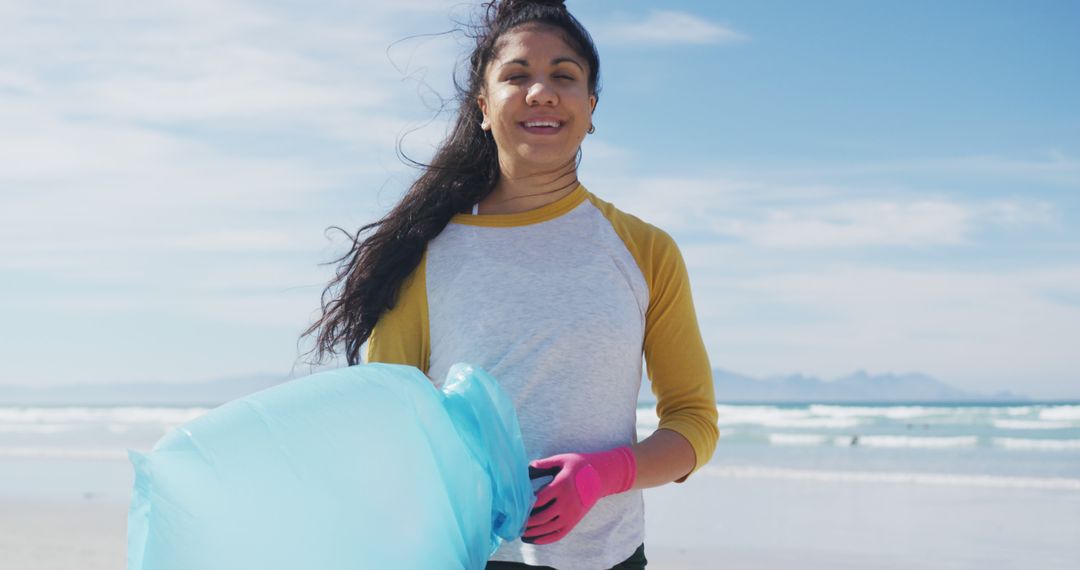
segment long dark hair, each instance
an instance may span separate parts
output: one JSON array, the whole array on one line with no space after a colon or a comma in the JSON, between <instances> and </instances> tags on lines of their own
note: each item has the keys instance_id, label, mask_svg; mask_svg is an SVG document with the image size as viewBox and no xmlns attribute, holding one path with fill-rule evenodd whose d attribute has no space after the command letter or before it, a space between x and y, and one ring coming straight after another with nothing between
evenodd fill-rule
<instances>
[{"instance_id":1,"label":"long dark hair","mask_svg":"<svg viewBox=\"0 0 1080 570\"><path fill-rule=\"evenodd\" d=\"M355 236L338 227L353 242L350 252L331 262L340 264L335 275L321 296L322 317L301 334L301 339L318 331L315 363L319 363L342 342L348 365L360 364L360 351L381 316L395 305L402 283L418 266L428 242L439 234L455 214L466 212L493 191L500 174L495 140L480 127L482 116L476 100L484 85L487 66L498 54L501 37L512 29L526 24L543 26L561 34L567 45L588 62L588 87L592 95L599 96L599 57L591 37L577 19L569 13L563 0L504 0L484 3L479 23L473 26L470 35L477 42L468 60L468 74L464 84L454 77L459 107L454 128L438 148L430 164L414 163L424 169L399 203L380 220L360 227ZM362 241L360 235L375 230Z\"/></svg>"}]
</instances>

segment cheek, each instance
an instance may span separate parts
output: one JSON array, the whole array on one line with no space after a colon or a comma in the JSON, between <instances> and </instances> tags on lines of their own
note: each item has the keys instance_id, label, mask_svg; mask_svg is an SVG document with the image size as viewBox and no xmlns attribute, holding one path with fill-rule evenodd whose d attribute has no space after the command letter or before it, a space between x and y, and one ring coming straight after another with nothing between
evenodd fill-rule
<instances>
[{"instance_id":1,"label":"cheek","mask_svg":"<svg viewBox=\"0 0 1080 570\"><path fill-rule=\"evenodd\" d=\"M505 108L499 101L493 101L490 109L489 110L489 116L493 124L500 124L505 122L506 118Z\"/></svg>"},{"instance_id":2,"label":"cheek","mask_svg":"<svg viewBox=\"0 0 1080 570\"><path fill-rule=\"evenodd\" d=\"M513 93L504 87L502 88L497 87L495 88L489 89L487 99L489 108L489 112L496 112L504 108L509 104L513 97Z\"/></svg>"}]
</instances>

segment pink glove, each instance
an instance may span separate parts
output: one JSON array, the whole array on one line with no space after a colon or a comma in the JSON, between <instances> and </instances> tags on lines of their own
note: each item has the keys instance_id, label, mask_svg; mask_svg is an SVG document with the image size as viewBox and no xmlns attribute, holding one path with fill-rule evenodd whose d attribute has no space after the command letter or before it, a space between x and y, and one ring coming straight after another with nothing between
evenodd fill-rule
<instances>
[{"instance_id":1,"label":"pink glove","mask_svg":"<svg viewBox=\"0 0 1080 570\"><path fill-rule=\"evenodd\" d=\"M572 453L556 455L530 463L530 472L542 474L555 474L555 478L538 492L535 505L541 505L533 509L522 538L523 542L542 545L556 542L566 536L600 498L629 490L635 482L637 469L635 456L628 445L608 451L589 454Z\"/></svg>"}]
</instances>

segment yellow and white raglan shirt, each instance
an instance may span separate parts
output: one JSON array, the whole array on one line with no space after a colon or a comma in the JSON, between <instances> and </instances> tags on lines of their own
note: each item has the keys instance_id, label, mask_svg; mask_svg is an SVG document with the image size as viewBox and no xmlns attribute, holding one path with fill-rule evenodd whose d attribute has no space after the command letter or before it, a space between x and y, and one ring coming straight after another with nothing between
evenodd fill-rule
<instances>
[{"instance_id":1,"label":"yellow and white raglan shirt","mask_svg":"<svg viewBox=\"0 0 1080 570\"><path fill-rule=\"evenodd\" d=\"M418 268L405 280L396 305L380 318L368 342L367 361L414 365L440 385L452 363L465 362L483 367L497 379L515 404L529 461L557 454L597 452L636 443L636 403L642 377L642 354L657 402L658 428L676 431L690 442L696 455L695 471L710 460L718 439L717 412L710 366L695 314L687 271L678 247L667 233L605 202L579 185L571 194L537 209L513 214L455 215L438 236L430 241ZM570 570L608 568L628 558L644 540L643 492L636 490L602 498L564 539L549 545L529 545L518 540L504 544L491 558Z\"/></svg>"}]
</instances>

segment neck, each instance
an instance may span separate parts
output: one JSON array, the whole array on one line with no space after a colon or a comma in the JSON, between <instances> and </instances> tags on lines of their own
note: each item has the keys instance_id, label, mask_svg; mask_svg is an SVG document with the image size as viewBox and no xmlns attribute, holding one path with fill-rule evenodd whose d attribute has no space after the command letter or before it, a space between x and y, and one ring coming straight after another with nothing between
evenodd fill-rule
<instances>
[{"instance_id":1,"label":"neck","mask_svg":"<svg viewBox=\"0 0 1080 570\"><path fill-rule=\"evenodd\" d=\"M520 174L504 167L501 170L500 178L493 191L480 202L479 214L505 214L523 212L539 208L563 198L579 186L575 162L571 161L566 167L553 171L530 174Z\"/></svg>"}]
</instances>

